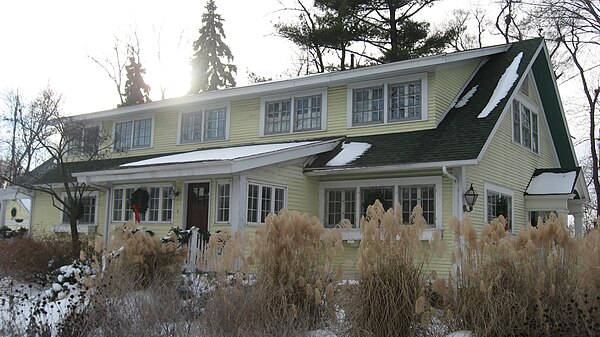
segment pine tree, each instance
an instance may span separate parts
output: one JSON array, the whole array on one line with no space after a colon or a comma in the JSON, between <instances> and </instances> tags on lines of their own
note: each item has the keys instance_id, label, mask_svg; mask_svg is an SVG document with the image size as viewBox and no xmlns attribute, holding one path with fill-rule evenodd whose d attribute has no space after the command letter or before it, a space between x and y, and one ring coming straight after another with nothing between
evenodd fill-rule
<instances>
[{"instance_id":1,"label":"pine tree","mask_svg":"<svg viewBox=\"0 0 600 337\"><path fill-rule=\"evenodd\" d=\"M123 103L118 106L120 107L129 106L146 103L151 101L149 97L150 86L146 84L143 78L143 74L145 74L145 70L142 66L140 61L136 59L133 55L130 55L126 67L126 80L124 93L122 95L124 99Z\"/></svg>"},{"instance_id":2,"label":"pine tree","mask_svg":"<svg viewBox=\"0 0 600 337\"><path fill-rule=\"evenodd\" d=\"M237 72L237 67L230 63L225 63L221 60L225 58L227 62L233 62L233 56L229 48L223 41L225 37L223 26L223 20L220 14L216 14L216 6L213 0L208 0L206 7L206 12L202 16L202 26L199 30L200 36L193 44L194 55L191 61L192 69L192 77L190 93L196 93L204 91L211 91L226 87L234 87L236 84L233 74Z\"/></svg>"}]
</instances>

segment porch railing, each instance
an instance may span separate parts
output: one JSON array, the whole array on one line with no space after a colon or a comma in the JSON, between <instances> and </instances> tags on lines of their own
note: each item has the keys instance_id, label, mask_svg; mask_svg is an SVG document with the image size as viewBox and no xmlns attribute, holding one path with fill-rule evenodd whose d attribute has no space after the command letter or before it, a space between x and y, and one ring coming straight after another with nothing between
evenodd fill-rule
<instances>
[{"instance_id":1,"label":"porch railing","mask_svg":"<svg viewBox=\"0 0 600 337\"><path fill-rule=\"evenodd\" d=\"M207 244L203 235L199 231L198 227L193 227L189 230L191 234L187 243L187 250L188 248L186 259L184 263L184 268L187 270L193 271L197 269L205 269L204 263L205 264L203 256L206 249Z\"/></svg>"}]
</instances>

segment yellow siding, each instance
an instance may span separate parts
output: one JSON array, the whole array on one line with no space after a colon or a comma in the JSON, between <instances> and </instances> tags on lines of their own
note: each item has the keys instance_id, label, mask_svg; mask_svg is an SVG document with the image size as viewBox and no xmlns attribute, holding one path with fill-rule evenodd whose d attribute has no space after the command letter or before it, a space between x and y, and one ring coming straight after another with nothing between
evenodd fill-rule
<instances>
[{"instance_id":1,"label":"yellow siding","mask_svg":"<svg viewBox=\"0 0 600 337\"><path fill-rule=\"evenodd\" d=\"M480 195L473 211L469 215L472 222L479 227L485 223L484 214L484 209L486 202L484 198L484 182L513 190L514 194L513 203L513 226L515 230L528 223L524 207L524 191L533 173L536 168L546 168L559 167L559 163L555 160L554 147L550 138L547 124L542 112L539 113L539 155L534 153L518 144L512 142L512 118L510 108L505 114L495 135L480 164L467 169L467 183L473 183L473 187Z\"/></svg>"},{"instance_id":2,"label":"yellow siding","mask_svg":"<svg viewBox=\"0 0 600 337\"><path fill-rule=\"evenodd\" d=\"M230 117L229 140L177 145L178 122L182 108L173 108L155 113L153 143L152 148L138 149L132 149L124 153L112 153L111 156L133 156L157 153L168 153L186 151L204 148L230 146L260 142L268 142L285 141L318 137L341 136L359 136L363 135L413 131L421 129L433 128L438 119L444 114L450 104L456 97L477 66L479 60L475 60L448 67L441 67L427 74L428 81L428 121L415 121L385 125L348 128L347 123L348 116L347 97L348 90L346 85L335 86L327 88L327 117L326 130L259 137L260 121L260 97L222 103L230 105L231 112ZM113 120L102 122L102 128L112 135L113 125ZM185 111L190 111L187 106ZM202 108L202 104L197 107ZM149 116L143 114L139 116Z\"/></svg>"}]
</instances>

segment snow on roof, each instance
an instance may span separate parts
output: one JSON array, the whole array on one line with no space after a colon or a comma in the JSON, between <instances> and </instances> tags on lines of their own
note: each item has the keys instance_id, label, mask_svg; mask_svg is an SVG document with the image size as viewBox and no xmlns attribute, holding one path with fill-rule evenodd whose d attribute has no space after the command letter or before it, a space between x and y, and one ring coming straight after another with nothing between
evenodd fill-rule
<instances>
[{"instance_id":1,"label":"snow on roof","mask_svg":"<svg viewBox=\"0 0 600 337\"><path fill-rule=\"evenodd\" d=\"M548 172L544 172L532 178L525 192L527 194L541 195L550 194L569 194L573 192L573 189L577 175L577 171L572 171L563 173Z\"/></svg>"},{"instance_id":2,"label":"snow on roof","mask_svg":"<svg viewBox=\"0 0 600 337\"><path fill-rule=\"evenodd\" d=\"M469 100L475 93L476 92L479 85L477 85L472 88L455 104L455 108L461 108L465 106L468 102Z\"/></svg>"},{"instance_id":3,"label":"snow on roof","mask_svg":"<svg viewBox=\"0 0 600 337\"><path fill-rule=\"evenodd\" d=\"M365 153L371 146L371 144L359 142L350 142L342 144L342 151L329 161L325 166L340 166L348 164L355 160Z\"/></svg>"},{"instance_id":4,"label":"snow on roof","mask_svg":"<svg viewBox=\"0 0 600 337\"><path fill-rule=\"evenodd\" d=\"M307 145L317 143L316 141L307 141L305 142L281 143L241 146L225 148L200 150L184 153L159 157L120 165L120 167L132 167L152 165L185 163L194 162L232 160L252 156L264 154Z\"/></svg>"},{"instance_id":5,"label":"snow on roof","mask_svg":"<svg viewBox=\"0 0 600 337\"><path fill-rule=\"evenodd\" d=\"M484 118L488 116L491 112L498 104L508 93L511 88L518 77L517 69L523 56L523 52L520 52L513 60L500 79L496 87L493 92L492 96L485 107L478 116L478 118Z\"/></svg>"}]
</instances>

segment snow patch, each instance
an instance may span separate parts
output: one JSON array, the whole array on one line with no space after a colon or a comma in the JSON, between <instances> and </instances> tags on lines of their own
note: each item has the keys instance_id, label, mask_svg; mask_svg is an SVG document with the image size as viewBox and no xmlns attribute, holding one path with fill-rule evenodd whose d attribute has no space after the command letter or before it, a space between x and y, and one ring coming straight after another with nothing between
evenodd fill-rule
<instances>
[{"instance_id":1,"label":"snow patch","mask_svg":"<svg viewBox=\"0 0 600 337\"><path fill-rule=\"evenodd\" d=\"M526 191L527 194L539 195L550 194L568 194L572 193L576 177L576 171L569 171L571 172L561 173L545 172L532 178Z\"/></svg>"},{"instance_id":2,"label":"snow patch","mask_svg":"<svg viewBox=\"0 0 600 337\"><path fill-rule=\"evenodd\" d=\"M445 336L448 337L472 337L474 336L473 332L469 331L456 331L458 332L453 332Z\"/></svg>"},{"instance_id":3,"label":"snow patch","mask_svg":"<svg viewBox=\"0 0 600 337\"><path fill-rule=\"evenodd\" d=\"M475 93L476 92L479 85L477 85L473 87L455 104L454 108L461 108L465 106L468 102L469 100Z\"/></svg>"},{"instance_id":4,"label":"snow patch","mask_svg":"<svg viewBox=\"0 0 600 337\"><path fill-rule=\"evenodd\" d=\"M201 150L149 159L120 165L120 167L133 167L149 165L170 164L207 161L218 161L231 160L274 152L283 150L318 143L315 141L309 141L305 142L285 143L266 144L246 146L241 146L226 148Z\"/></svg>"},{"instance_id":5,"label":"snow patch","mask_svg":"<svg viewBox=\"0 0 600 337\"><path fill-rule=\"evenodd\" d=\"M351 142L342 144L342 151L329 161L325 166L341 166L350 163L358 158L364 154L371 146L371 144L358 142Z\"/></svg>"},{"instance_id":6,"label":"snow patch","mask_svg":"<svg viewBox=\"0 0 600 337\"><path fill-rule=\"evenodd\" d=\"M484 118L488 116L491 112L508 93L511 88L518 77L517 71L521 60L524 53L520 52L513 60L509 67L505 71L498 83L488 103L478 116L478 118Z\"/></svg>"}]
</instances>

